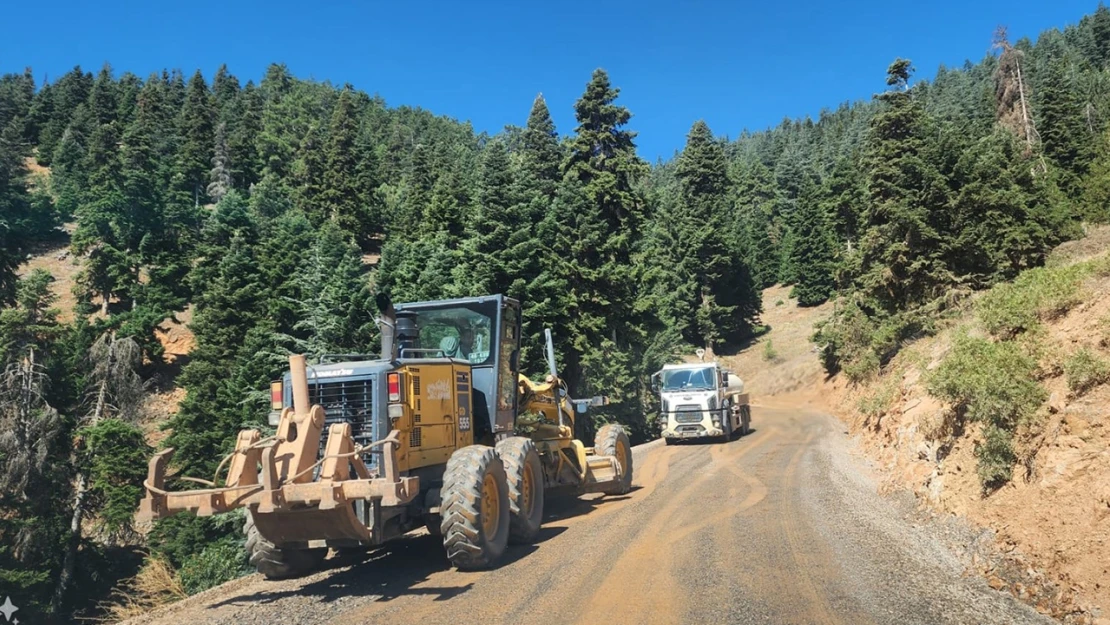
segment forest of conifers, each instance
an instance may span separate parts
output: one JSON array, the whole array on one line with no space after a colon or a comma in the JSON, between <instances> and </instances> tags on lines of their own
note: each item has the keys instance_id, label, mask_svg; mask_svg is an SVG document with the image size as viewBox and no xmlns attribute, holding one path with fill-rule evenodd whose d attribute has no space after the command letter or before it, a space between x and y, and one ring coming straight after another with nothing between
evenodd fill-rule
<instances>
[{"instance_id":1,"label":"forest of conifers","mask_svg":"<svg viewBox=\"0 0 1110 625\"><path fill-rule=\"evenodd\" d=\"M196 345L176 382L187 391L178 413L163 426L179 472L209 476L241 427L265 427L268 381L279 377L286 354L375 351L374 294L385 290L396 302L504 292L524 304L525 370L540 372L542 328L553 328L560 366L575 395L607 394L614 402L598 419L625 422L640 440L653 435L647 377L663 363L696 347L735 351L760 332L761 288L786 283L803 306L838 299L836 314L814 335L828 370L861 379L879 370L905 340L925 333L964 296L1043 262L1047 249L1110 217L1110 11L1102 7L1075 26L1012 43L999 30L990 56L957 69L941 67L932 81L913 81L910 61L894 60L872 99L727 140L694 121L684 151L664 163L646 164L636 153L634 121L606 72L596 70L575 106L576 128L556 130L543 97L532 101L526 124L490 135L420 108L394 107L353 88L297 79L282 64L271 65L259 83L239 81L226 67L210 78L174 70L142 77L106 65L95 73L79 68L41 85L31 70L0 79L0 596L12 596L28 614L68 615L104 600L117 580L135 573L142 551L171 565L188 592L196 591L244 572L236 519L174 517L141 538L131 525L151 447L145 434L144 394L162 372L158 327L191 307ZM46 273L21 271L30 249L68 237L79 270L76 313L61 321Z\"/></svg>"}]
</instances>

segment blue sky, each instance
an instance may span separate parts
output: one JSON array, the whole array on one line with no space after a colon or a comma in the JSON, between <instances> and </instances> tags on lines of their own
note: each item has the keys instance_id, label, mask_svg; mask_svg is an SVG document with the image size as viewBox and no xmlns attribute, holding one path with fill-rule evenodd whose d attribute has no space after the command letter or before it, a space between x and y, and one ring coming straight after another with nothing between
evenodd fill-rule
<instances>
[{"instance_id":1,"label":"blue sky","mask_svg":"<svg viewBox=\"0 0 1110 625\"><path fill-rule=\"evenodd\" d=\"M161 68L201 69L209 79L224 61L241 80L260 78L269 62L285 62L296 76L343 83L383 96L391 105L410 104L473 123L478 131L496 132L506 124L524 125L534 95L544 93L562 135L574 131L573 105L595 67L604 67L622 92L620 101L632 111L640 154L646 159L666 158L681 147L693 121L705 118L715 133L735 136L745 128L760 129L777 124L783 117L816 116L822 108L869 97L882 88L885 68L896 55L913 59L920 77L931 77L940 63L952 66L983 58L996 25L1007 24L1014 39L1072 23L1097 8L1097 0L951 0L895 2L889 0L712 1L607 0L558 2L333 2L249 1L129 2L60 0L46 5L29 2L9 3L3 8L4 36L0 41L0 72L13 72L32 65L38 78L58 76L76 64L93 71L108 60L118 72L131 71L143 77Z\"/></svg>"}]
</instances>

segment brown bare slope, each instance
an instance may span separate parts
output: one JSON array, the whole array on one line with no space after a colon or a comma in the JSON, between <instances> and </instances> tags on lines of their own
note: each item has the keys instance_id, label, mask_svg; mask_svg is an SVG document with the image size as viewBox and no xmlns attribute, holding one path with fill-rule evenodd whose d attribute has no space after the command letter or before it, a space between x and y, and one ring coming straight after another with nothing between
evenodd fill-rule
<instances>
[{"instance_id":1,"label":"brown bare slope","mask_svg":"<svg viewBox=\"0 0 1110 625\"><path fill-rule=\"evenodd\" d=\"M984 495L976 473L975 449L981 440L979 426L973 423L954 435L943 431L952 408L926 391L927 378L949 351L958 332L984 333L971 312L941 333L909 345L886 367L879 379L854 387L840 376L819 385L818 398L860 435L869 454L878 461L887 488L909 488L934 510L959 515L996 532L998 547L1009 555L1005 564L979 562L977 567L996 587L1005 588L1041 610L1069 622L1110 622L1097 616L1110 612L1110 386L1104 383L1081 395L1068 390L1063 363L1081 347L1103 359L1110 359L1110 276L1096 272L1081 285L1078 302L1062 315L1045 321L1039 340L1041 380L1048 398L1031 424L1018 429L1015 445L1023 462L1013 470L1014 479L996 492ZM1110 255L1110 227L1095 229L1084 239L1064 244L1053 253L1049 265L1065 265Z\"/></svg>"}]
</instances>

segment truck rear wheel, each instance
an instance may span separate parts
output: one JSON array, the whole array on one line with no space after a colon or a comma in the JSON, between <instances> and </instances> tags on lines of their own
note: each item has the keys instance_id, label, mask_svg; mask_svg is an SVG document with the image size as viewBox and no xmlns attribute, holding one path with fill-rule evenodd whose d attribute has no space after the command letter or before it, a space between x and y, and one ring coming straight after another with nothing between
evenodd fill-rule
<instances>
[{"instance_id":1,"label":"truck rear wheel","mask_svg":"<svg viewBox=\"0 0 1110 625\"><path fill-rule=\"evenodd\" d=\"M622 495L631 491L633 472L633 463L629 438L623 427L618 424L607 424L598 431L595 440L595 453L600 456L608 456L616 459L618 467L619 477L613 484L605 488L603 492L608 495Z\"/></svg>"},{"instance_id":2,"label":"truck rear wheel","mask_svg":"<svg viewBox=\"0 0 1110 625\"><path fill-rule=\"evenodd\" d=\"M505 468L510 512L509 542L513 544L527 544L533 542L542 524L544 503L543 469L535 444L531 439L523 437L511 437L497 443L496 450Z\"/></svg>"},{"instance_id":3,"label":"truck rear wheel","mask_svg":"<svg viewBox=\"0 0 1110 625\"><path fill-rule=\"evenodd\" d=\"M244 527L246 538L245 548L250 563L260 573L268 579L274 580L301 577L319 568L327 554L328 548L297 549L293 548L280 548L262 536L255 525L252 513L248 511Z\"/></svg>"},{"instance_id":4,"label":"truck rear wheel","mask_svg":"<svg viewBox=\"0 0 1110 625\"><path fill-rule=\"evenodd\" d=\"M493 448L479 445L473 445L455 451L448 461L443 480L441 512L442 519L441 530L448 558L458 569L478 569L490 566L502 556L507 545L510 522L510 510L505 470L502 462Z\"/></svg>"}]
</instances>

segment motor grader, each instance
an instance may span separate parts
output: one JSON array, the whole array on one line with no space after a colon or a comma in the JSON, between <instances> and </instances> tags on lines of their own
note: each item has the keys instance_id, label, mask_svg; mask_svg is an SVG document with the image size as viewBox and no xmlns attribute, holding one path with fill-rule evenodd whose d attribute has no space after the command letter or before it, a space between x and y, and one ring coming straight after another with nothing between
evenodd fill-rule
<instances>
[{"instance_id":1,"label":"motor grader","mask_svg":"<svg viewBox=\"0 0 1110 625\"><path fill-rule=\"evenodd\" d=\"M185 477L175 479L202 483L203 489L169 491L167 471L174 450L160 451L150 462L138 520L150 520L188 511L204 516L246 507L246 546L252 564L268 578L296 577L317 568L330 549L368 548L422 527L441 537L450 562L460 569L477 569L495 565L509 543L533 542L541 526L546 488L567 487L581 493L625 494L631 489L633 466L628 435L620 425L603 425L592 448L573 437L575 417L593 406L606 404L607 398L570 399L564 381L557 375L550 331L546 331L548 373L541 383L520 374L520 307L518 301L499 295L481 297L394 305L380 298L381 357L322 358L322 364L307 367L304 355L290 356L290 370L271 389L276 434L265 438L258 429L243 430L211 481Z\"/></svg>"}]
</instances>

